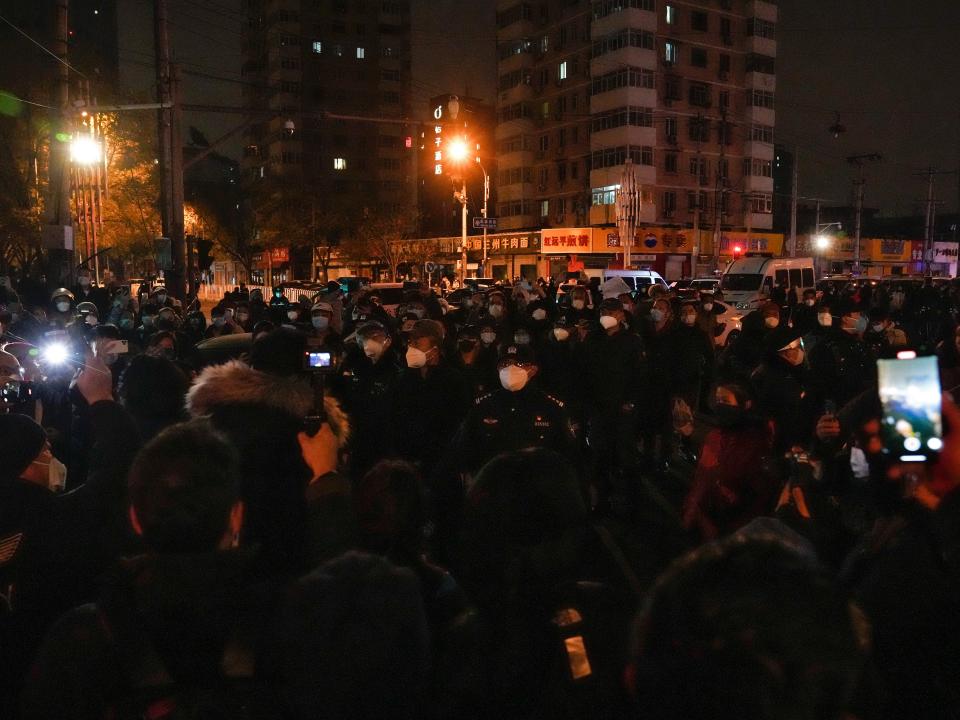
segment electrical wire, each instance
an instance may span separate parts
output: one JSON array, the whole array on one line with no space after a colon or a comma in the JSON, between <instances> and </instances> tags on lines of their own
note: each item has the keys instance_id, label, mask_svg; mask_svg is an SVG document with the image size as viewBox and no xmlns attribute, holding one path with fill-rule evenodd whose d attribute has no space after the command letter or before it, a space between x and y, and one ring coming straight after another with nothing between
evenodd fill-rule
<instances>
[{"instance_id":1,"label":"electrical wire","mask_svg":"<svg viewBox=\"0 0 960 720\"><path fill-rule=\"evenodd\" d=\"M42 108L54 110L59 109L52 106L39 103L24 99L6 91L0 90L0 96L5 96L13 99L18 102Z\"/></svg>"},{"instance_id":2,"label":"electrical wire","mask_svg":"<svg viewBox=\"0 0 960 720\"><path fill-rule=\"evenodd\" d=\"M2 15L0 15L0 21L2 21L53 58L58 62L62 64L85 79L89 79L88 76L71 65L68 62L51 51L45 46Z\"/></svg>"}]
</instances>

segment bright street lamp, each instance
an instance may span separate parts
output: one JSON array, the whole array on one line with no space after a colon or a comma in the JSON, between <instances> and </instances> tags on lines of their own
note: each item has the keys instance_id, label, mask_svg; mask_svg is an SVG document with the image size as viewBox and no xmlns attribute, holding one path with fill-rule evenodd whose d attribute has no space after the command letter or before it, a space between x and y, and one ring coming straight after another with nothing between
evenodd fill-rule
<instances>
[{"instance_id":1,"label":"bright street lamp","mask_svg":"<svg viewBox=\"0 0 960 720\"><path fill-rule=\"evenodd\" d=\"M829 237L825 235L818 235L814 238L815 248L821 252L827 250L830 246L831 242Z\"/></svg>"},{"instance_id":2,"label":"bright street lamp","mask_svg":"<svg viewBox=\"0 0 960 720\"><path fill-rule=\"evenodd\" d=\"M452 140L451 140L447 148L447 154L449 159L456 163L463 163L468 159L470 152L468 144L461 138L457 138Z\"/></svg>"},{"instance_id":3,"label":"bright street lamp","mask_svg":"<svg viewBox=\"0 0 960 720\"><path fill-rule=\"evenodd\" d=\"M80 165L93 165L102 161L103 155L103 148L102 143L87 135L77 135L70 142L70 158L73 163Z\"/></svg>"}]
</instances>

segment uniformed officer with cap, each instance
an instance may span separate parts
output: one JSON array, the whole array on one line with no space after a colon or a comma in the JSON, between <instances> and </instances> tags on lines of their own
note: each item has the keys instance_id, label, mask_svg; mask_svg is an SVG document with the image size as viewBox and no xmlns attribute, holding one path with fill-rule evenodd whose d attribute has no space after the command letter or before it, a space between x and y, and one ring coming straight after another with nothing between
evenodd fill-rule
<instances>
[{"instance_id":1,"label":"uniformed officer with cap","mask_svg":"<svg viewBox=\"0 0 960 720\"><path fill-rule=\"evenodd\" d=\"M574 465L577 461L577 444L569 417L562 401L541 391L533 381L540 369L533 352L528 346L512 344L504 346L498 365L498 375L501 387L478 397L452 445L450 462L462 472L476 473L483 465L499 453L533 447L549 448L567 456Z\"/></svg>"}]
</instances>

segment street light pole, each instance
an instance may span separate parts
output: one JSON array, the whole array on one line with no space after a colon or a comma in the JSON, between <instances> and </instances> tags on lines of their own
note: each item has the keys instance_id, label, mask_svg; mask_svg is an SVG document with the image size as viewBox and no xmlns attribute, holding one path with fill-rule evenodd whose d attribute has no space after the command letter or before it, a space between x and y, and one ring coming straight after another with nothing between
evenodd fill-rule
<instances>
[{"instance_id":1,"label":"street light pole","mask_svg":"<svg viewBox=\"0 0 960 720\"><path fill-rule=\"evenodd\" d=\"M485 220L488 216L488 205L490 184L488 175L478 157L477 164L479 165L484 176L484 187L483 194L484 200L482 210L482 215ZM488 253L487 240L487 235L488 231L486 221L483 228L483 248L481 272L480 277L488 277L487 272Z\"/></svg>"},{"instance_id":2,"label":"street light pole","mask_svg":"<svg viewBox=\"0 0 960 720\"><path fill-rule=\"evenodd\" d=\"M461 288L466 286L465 281L467 277L467 218L468 214L467 201L467 189L466 180L464 176L460 193L460 201L462 205L462 227L461 250L461 267L460 284Z\"/></svg>"}]
</instances>

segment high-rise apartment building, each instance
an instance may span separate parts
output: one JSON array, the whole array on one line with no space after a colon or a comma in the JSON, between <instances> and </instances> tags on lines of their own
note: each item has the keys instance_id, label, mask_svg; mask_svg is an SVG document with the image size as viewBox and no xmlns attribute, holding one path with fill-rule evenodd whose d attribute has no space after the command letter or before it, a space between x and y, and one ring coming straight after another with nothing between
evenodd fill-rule
<instances>
[{"instance_id":1,"label":"high-rise apartment building","mask_svg":"<svg viewBox=\"0 0 960 720\"><path fill-rule=\"evenodd\" d=\"M412 152L414 129L392 121L411 116L410 67L410 9L408 0L245 0L247 19L243 41L244 106L250 111L251 124L245 135L243 167L248 176L287 178L307 184L313 197L343 211L391 211L416 204L416 170ZM330 119L326 113L353 117L349 119ZM295 125L291 134L288 120Z\"/></svg>"},{"instance_id":2,"label":"high-rise apartment building","mask_svg":"<svg viewBox=\"0 0 960 720\"><path fill-rule=\"evenodd\" d=\"M774 112L777 5L764 0L547 0L540 2L498 1L499 90L497 112L499 217L502 229L614 225L616 192L627 157L633 160L643 195L641 219L644 225L707 230L771 229L773 208Z\"/></svg>"}]
</instances>

